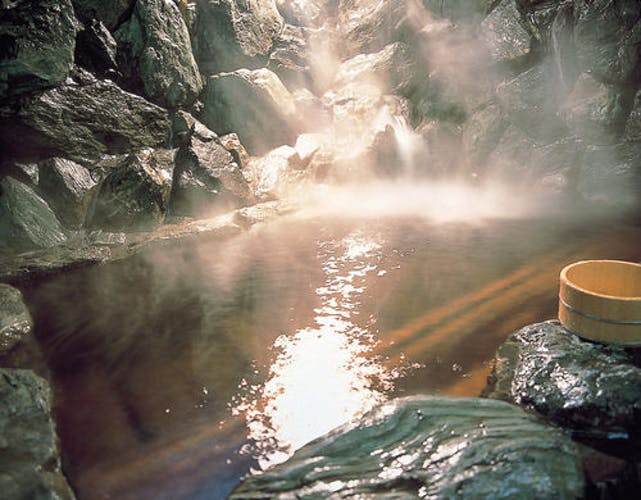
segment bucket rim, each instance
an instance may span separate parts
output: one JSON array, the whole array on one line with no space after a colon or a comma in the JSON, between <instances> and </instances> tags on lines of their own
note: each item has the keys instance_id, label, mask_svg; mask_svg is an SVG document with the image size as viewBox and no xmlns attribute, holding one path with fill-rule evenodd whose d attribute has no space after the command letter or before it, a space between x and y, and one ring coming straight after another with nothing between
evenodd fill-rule
<instances>
[{"instance_id":1,"label":"bucket rim","mask_svg":"<svg viewBox=\"0 0 641 500\"><path fill-rule=\"evenodd\" d=\"M641 295L631 296L613 295L596 292L580 286L573 281L569 279L567 275L573 268L592 263L604 263L621 264L639 269L641 272L641 263L621 260L609 259L587 259L585 260L577 261L567 265L560 271L560 281L579 291L592 296L621 301L634 302L641 302Z\"/></svg>"}]
</instances>

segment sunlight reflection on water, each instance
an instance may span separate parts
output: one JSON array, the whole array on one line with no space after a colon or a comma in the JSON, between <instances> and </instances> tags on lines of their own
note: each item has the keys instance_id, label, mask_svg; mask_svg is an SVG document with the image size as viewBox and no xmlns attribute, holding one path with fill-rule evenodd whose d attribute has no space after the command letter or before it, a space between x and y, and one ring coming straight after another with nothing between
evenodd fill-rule
<instances>
[{"instance_id":1,"label":"sunlight reflection on water","mask_svg":"<svg viewBox=\"0 0 641 500\"><path fill-rule=\"evenodd\" d=\"M376 405L386 400L386 395L393 390L395 381L413 367L407 365L391 369L384 366L382 358L371 353L378 343L375 336L366 329L356 324L353 311L365 289L365 281L368 276L377 275L382 255L382 243L380 236L366 235L364 231L357 231L340 240L319 243L318 254L325 277L325 285L315 290L322 304L315 310L315 325L304 328L291 335L284 334L277 338L273 346L276 357L269 369L267 380L263 385L251 386L245 381L241 384L240 392L231 404L234 415L244 414L249 430L249 439L255 444L244 449L256 458L262 469L283 461L304 444L353 418L359 417Z\"/></svg>"}]
</instances>

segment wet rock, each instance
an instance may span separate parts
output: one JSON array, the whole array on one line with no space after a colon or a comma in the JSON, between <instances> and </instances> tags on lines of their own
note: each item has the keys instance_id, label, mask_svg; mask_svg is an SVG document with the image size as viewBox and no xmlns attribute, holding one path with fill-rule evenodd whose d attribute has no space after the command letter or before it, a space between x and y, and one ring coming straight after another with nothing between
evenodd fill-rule
<instances>
[{"instance_id":1,"label":"wet rock","mask_svg":"<svg viewBox=\"0 0 641 500\"><path fill-rule=\"evenodd\" d=\"M245 148L240 141L239 136L235 133L229 133L218 138L218 143L224 147L232 156L237 165L243 170L248 163L250 158Z\"/></svg>"},{"instance_id":2,"label":"wet rock","mask_svg":"<svg viewBox=\"0 0 641 500\"><path fill-rule=\"evenodd\" d=\"M611 0L574 0L575 20L574 34L578 60L581 70L591 74L599 80L607 82L624 83L639 79L641 46L641 6L637 0L623 0L615 2Z\"/></svg>"},{"instance_id":3,"label":"wet rock","mask_svg":"<svg viewBox=\"0 0 641 500\"><path fill-rule=\"evenodd\" d=\"M641 141L630 141L611 146L594 146L587 149L585 156L578 175L577 188L580 194L590 202L598 203L605 207L634 211L639 208L639 192L641 192L641 165L639 161L641 153Z\"/></svg>"},{"instance_id":4,"label":"wet rock","mask_svg":"<svg viewBox=\"0 0 641 500\"><path fill-rule=\"evenodd\" d=\"M228 210L252 203L253 197L250 188L232 154L215 140L205 141L193 135L189 144L181 148L176 155L176 168L171 196L170 208L172 215L181 215L200 216Z\"/></svg>"},{"instance_id":5,"label":"wet rock","mask_svg":"<svg viewBox=\"0 0 641 500\"><path fill-rule=\"evenodd\" d=\"M294 26L320 26L327 17L335 8L335 4L333 0L276 0L276 5L279 12L286 22Z\"/></svg>"},{"instance_id":6,"label":"wet rock","mask_svg":"<svg viewBox=\"0 0 641 500\"><path fill-rule=\"evenodd\" d=\"M477 170L484 165L489 156L499 142L508 125L508 124L502 111L496 103L489 103L485 106L477 110L466 122L463 128L463 134L462 139L465 156L473 170Z\"/></svg>"},{"instance_id":7,"label":"wet rock","mask_svg":"<svg viewBox=\"0 0 641 500\"><path fill-rule=\"evenodd\" d=\"M544 64L534 67L511 80L502 84L497 87L497 95L509 121L518 127L535 140L546 141L551 141L567 135L567 128L558 116L559 98L555 78L552 74L548 65Z\"/></svg>"},{"instance_id":8,"label":"wet rock","mask_svg":"<svg viewBox=\"0 0 641 500\"><path fill-rule=\"evenodd\" d=\"M9 176L0 179L0 246L17 250L35 248L44 248L54 246L63 243L67 238L59 221L45 201L30 187Z\"/></svg>"},{"instance_id":9,"label":"wet rock","mask_svg":"<svg viewBox=\"0 0 641 500\"><path fill-rule=\"evenodd\" d=\"M273 46L274 41L280 33L284 23L276 7L274 0L256 0L251 2L211 0L204 0L197 3L197 20L196 35L193 41L198 64L204 74L211 74L243 68L253 69L265 66Z\"/></svg>"},{"instance_id":10,"label":"wet rock","mask_svg":"<svg viewBox=\"0 0 641 500\"><path fill-rule=\"evenodd\" d=\"M138 153L125 156L117 166L105 177L97 188L89 218L89 226L114 231L149 231L158 226L164 219L168 204L174 167L174 152L169 150L156 150L146 149Z\"/></svg>"},{"instance_id":11,"label":"wet rock","mask_svg":"<svg viewBox=\"0 0 641 500\"><path fill-rule=\"evenodd\" d=\"M573 133L590 144L605 145L614 143L622 134L632 106L633 94L625 89L599 82L590 75L584 73L579 78L575 85L573 90L560 109L560 115Z\"/></svg>"},{"instance_id":12,"label":"wet rock","mask_svg":"<svg viewBox=\"0 0 641 500\"><path fill-rule=\"evenodd\" d=\"M45 380L28 370L14 370L0 369L0 434L2 438L3 471L0 477L0 485L4 498L10 499L27 498L42 498L73 499L74 496L62 473L56 432L52 415L50 390Z\"/></svg>"},{"instance_id":13,"label":"wet rock","mask_svg":"<svg viewBox=\"0 0 641 500\"><path fill-rule=\"evenodd\" d=\"M558 74L558 81L563 93L568 94L572 89L581 72L578 62L576 45L574 35L574 8L572 2L560 3L560 5L555 18L550 29L551 31L549 45L549 50L552 54Z\"/></svg>"},{"instance_id":14,"label":"wet rock","mask_svg":"<svg viewBox=\"0 0 641 500\"><path fill-rule=\"evenodd\" d=\"M4 2L0 8L1 15L0 20L0 99L60 84L65 80L73 63L76 31L76 22L72 5L70 0L36 0L28 2Z\"/></svg>"},{"instance_id":15,"label":"wet rock","mask_svg":"<svg viewBox=\"0 0 641 500\"><path fill-rule=\"evenodd\" d=\"M201 118L204 124L220 135L235 132L251 154L261 154L275 146L294 142L298 126L294 99L276 75L266 68L251 71L244 69L212 76L208 80L204 98L204 108Z\"/></svg>"},{"instance_id":16,"label":"wet rock","mask_svg":"<svg viewBox=\"0 0 641 500\"><path fill-rule=\"evenodd\" d=\"M432 498L503 497L544 498L548 497L575 498L582 496L585 487L576 445L556 429L543 425L519 408L502 402L467 398L441 398L421 396L392 401L372 411L359 420L343 425L300 449L289 460L262 473L248 477L231 495L230 499L253 498L279 498L369 497L403 498L426 497Z\"/></svg>"},{"instance_id":17,"label":"wet rock","mask_svg":"<svg viewBox=\"0 0 641 500\"><path fill-rule=\"evenodd\" d=\"M400 41L387 46L378 52L369 54L360 54L344 62L339 67L335 79L334 86L339 87L354 82L361 81L377 85L382 93L393 93L401 95L409 95L417 84L416 80L417 64L408 46Z\"/></svg>"},{"instance_id":18,"label":"wet rock","mask_svg":"<svg viewBox=\"0 0 641 500\"><path fill-rule=\"evenodd\" d=\"M634 99L631 111L626 123L624 131L624 139L628 141L637 141L641 140L641 92L638 91Z\"/></svg>"},{"instance_id":19,"label":"wet rock","mask_svg":"<svg viewBox=\"0 0 641 500\"><path fill-rule=\"evenodd\" d=\"M305 30L286 24L274 43L274 46L269 58L268 68L278 75L281 80L290 88L298 88L305 87L311 80L310 69L308 59L308 47Z\"/></svg>"},{"instance_id":20,"label":"wet rock","mask_svg":"<svg viewBox=\"0 0 641 500\"><path fill-rule=\"evenodd\" d=\"M39 189L49 202L63 224L68 227L79 228L84 222L88 207L89 198L88 193L96 183L92 178L88 169L70 160L58 158L39 163Z\"/></svg>"},{"instance_id":21,"label":"wet rock","mask_svg":"<svg viewBox=\"0 0 641 500\"><path fill-rule=\"evenodd\" d=\"M559 11L567 6L571 7L572 1L567 2L556 0L514 0L515 3L521 15L521 21L526 28L531 34L537 50L543 49L549 45L550 37L552 26Z\"/></svg>"},{"instance_id":22,"label":"wet rock","mask_svg":"<svg viewBox=\"0 0 641 500\"><path fill-rule=\"evenodd\" d=\"M150 100L162 106L173 109L191 104L202 90L203 83L192 53L189 32L177 5L173 1L157 0L137 0L130 20L119 28L115 35L119 45L119 54L123 60L123 70L130 81L134 82L139 79L146 95Z\"/></svg>"},{"instance_id":23,"label":"wet rock","mask_svg":"<svg viewBox=\"0 0 641 500\"><path fill-rule=\"evenodd\" d=\"M19 343L32 334L33 321L29 312L23 300L21 292L15 288L5 284L0 284L0 358L7 354Z\"/></svg>"},{"instance_id":24,"label":"wet rock","mask_svg":"<svg viewBox=\"0 0 641 500\"><path fill-rule=\"evenodd\" d=\"M111 75L117 76L117 42L109 31L101 22L94 19L87 22L79 31L76 39L75 60L77 64L91 72L102 76Z\"/></svg>"},{"instance_id":25,"label":"wet rock","mask_svg":"<svg viewBox=\"0 0 641 500\"><path fill-rule=\"evenodd\" d=\"M62 156L84 164L105 154L119 154L146 147L166 146L169 140L170 120L166 111L138 96L125 92L109 80L87 79L82 85L72 82L53 89L24 98L14 107L0 111L0 146L7 155L19 158Z\"/></svg>"},{"instance_id":26,"label":"wet rock","mask_svg":"<svg viewBox=\"0 0 641 500\"><path fill-rule=\"evenodd\" d=\"M85 21L89 21L94 18L101 22L110 30L114 30L130 16L135 0L72 0L76 13L81 20Z\"/></svg>"},{"instance_id":27,"label":"wet rock","mask_svg":"<svg viewBox=\"0 0 641 500\"><path fill-rule=\"evenodd\" d=\"M428 11L437 16L446 18L457 21L464 20L470 21L482 19L493 10L500 0L451 0L447 1L439 0L424 0L423 3Z\"/></svg>"},{"instance_id":28,"label":"wet rock","mask_svg":"<svg viewBox=\"0 0 641 500\"><path fill-rule=\"evenodd\" d=\"M293 189L304 176L301 170L302 161L295 148L288 146L282 146L271 151L262 157L252 159L249 164L248 173L256 198L260 201L273 200L287 195L289 191Z\"/></svg>"},{"instance_id":29,"label":"wet rock","mask_svg":"<svg viewBox=\"0 0 641 500\"><path fill-rule=\"evenodd\" d=\"M567 331L556 320L528 326L512 334L496 353L494 367L485 396L518 404L535 411L556 424L573 430L574 437L591 445L607 450L620 447L629 453L637 453L641 432L641 368L632 364L632 358L623 348L585 341Z\"/></svg>"},{"instance_id":30,"label":"wet rock","mask_svg":"<svg viewBox=\"0 0 641 500\"><path fill-rule=\"evenodd\" d=\"M487 46L493 61L497 63L509 64L514 67L524 64L531 53L531 35L526 29L522 22L514 0L503 0L482 22L480 30L481 37Z\"/></svg>"}]
</instances>

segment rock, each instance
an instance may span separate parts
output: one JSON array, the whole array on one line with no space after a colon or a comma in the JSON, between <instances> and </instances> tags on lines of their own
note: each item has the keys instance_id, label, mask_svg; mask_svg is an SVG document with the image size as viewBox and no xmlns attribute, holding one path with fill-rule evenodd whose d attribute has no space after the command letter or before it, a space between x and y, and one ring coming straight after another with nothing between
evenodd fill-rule
<instances>
[{"instance_id":1,"label":"rock","mask_svg":"<svg viewBox=\"0 0 641 500\"><path fill-rule=\"evenodd\" d=\"M46 248L64 243L67 238L59 221L45 201L30 187L9 176L0 179L0 246L17 250L35 248Z\"/></svg>"},{"instance_id":2,"label":"rock","mask_svg":"<svg viewBox=\"0 0 641 500\"><path fill-rule=\"evenodd\" d=\"M553 0L514 0L520 14L521 21L531 34L536 50L545 49L549 44L552 27L558 12L567 6L571 8L572 0L568 2Z\"/></svg>"},{"instance_id":3,"label":"rock","mask_svg":"<svg viewBox=\"0 0 641 500\"><path fill-rule=\"evenodd\" d=\"M605 145L614 143L623 133L632 105L633 93L614 86L599 82L590 75L583 73L576 82L573 90L560 109L560 115L573 133L588 143L598 145Z\"/></svg>"},{"instance_id":4,"label":"rock","mask_svg":"<svg viewBox=\"0 0 641 500\"><path fill-rule=\"evenodd\" d=\"M229 499L266 498L419 498L580 498L584 490L584 480L576 446L558 430L542 424L519 408L502 402L469 398L445 398L418 396L390 401L359 419L344 425L298 450L290 459L261 473L249 476L230 495Z\"/></svg>"},{"instance_id":5,"label":"rock","mask_svg":"<svg viewBox=\"0 0 641 500\"><path fill-rule=\"evenodd\" d=\"M417 64L412 55L409 47L405 43L397 42L385 47L376 53L366 54L360 54L342 63L339 67L335 77L334 88L361 81L377 85L382 93L394 93L400 95L410 95L417 84Z\"/></svg>"},{"instance_id":6,"label":"rock","mask_svg":"<svg viewBox=\"0 0 641 500\"><path fill-rule=\"evenodd\" d=\"M492 11L500 0L451 0L447 1L439 0L424 0L423 3L426 9L431 13L439 17L447 18L456 21L464 20L469 21L482 19Z\"/></svg>"},{"instance_id":7,"label":"rock","mask_svg":"<svg viewBox=\"0 0 641 500\"><path fill-rule=\"evenodd\" d=\"M638 80L640 76L641 32L641 6L637 0L623 0L615 2L611 0L574 0L575 29L574 35L580 69L601 81L617 83L627 83Z\"/></svg>"},{"instance_id":8,"label":"rock","mask_svg":"<svg viewBox=\"0 0 641 500\"><path fill-rule=\"evenodd\" d=\"M265 66L274 43L282 29L284 22L277 9L274 0L256 0L249 2L234 0L225 1L219 0L203 0L197 3L197 20L196 35L193 41L198 64L204 74L210 74L233 71L242 68L254 69Z\"/></svg>"},{"instance_id":9,"label":"rock","mask_svg":"<svg viewBox=\"0 0 641 500\"><path fill-rule=\"evenodd\" d=\"M156 150L146 149L138 153L125 156L117 166L105 177L97 188L87 226L114 231L150 231L163 222L168 205L174 167L174 152L169 150Z\"/></svg>"},{"instance_id":10,"label":"rock","mask_svg":"<svg viewBox=\"0 0 641 500\"><path fill-rule=\"evenodd\" d=\"M276 75L266 68L251 71L244 69L212 76L208 80L204 100L204 108L201 118L204 124L220 135L235 132L251 154L261 154L273 147L285 144L293 144L298 126L294 99Z\"/></svg>"},{"instance_id":11,"label":"rock","mask_svg":"<svg viewBox=\"0 0 641 500\"><path fill-rule=\"evenodd\" d=\"M83 28L79 31L76 39L75 60L77 64L91 72L100 76L117 75L117 43L109 31L102 22L93 19L85 24Z\"/></svg>"},{"instance_id":12,"label":"rock","mask_svg":"<svg viewBox=\"0 0 641 500\"><path fill-rule=\"evenodd\" d=\"M230 133L218 138L218 142L231 154L235 161L242 170L248 164L250 157L240 140L237 134L233 133Z\"/></svg>"},{"instance_id":13,"label":"rock","mask_svg":"<svg viewBox=\"0 0 641 500\"><path fill-rule=\"evenodd\" d=\"M29 312L24 302L20 291L8 285L0 283L0 358L6 355L19 343L32 334L33 321Z\"/></svg>"},{"instance_id":14,"label":"rock","mask_svg":"<svg viewBox=\"0 0 641 500\"><path fill-rule=\"evenodd\" d=\"M57 499L73 499L74 496L62 473L56 432L52 414L50 390L45 380L37 376L31 370L16 370L0 369L0 429L3 464L0 485L4 498L11 499L27 498L40 499L50 498Z\"/></svg>"},{"instance_id":15,"label":"rock","mask_svg":"<svg viewBox=\"0 0 641 500\"><path fill-rule=\"evenodd\" d=\"M166 111L138 96L125 92L109 80L92 80L80 85L72 83L24 98L17 106L0 113L0 148L10 157L24 158L62 156L84 164L105 154L122 154L145 147L167 146L169 140L170 120Z\"/></svg>"},{"instance_id":16,"label":"rock","mask_svg":"<svg viewBox=\"0 0 641 500\"><path fill-rule=\"evenodd\" d=\"M463 128L463 133L462 140L465 157L470 167L475 170L483 167L489 156L499 142L508 125L504 115L500 107L495 103L490 102L485 106L477 110L466 122Z\"/></svg>"},{"instance_id":17,"label":"rock","mask_svg":"<svg viewBox=\"0 0 641 500\"><path fill-rule=\"evenodd\" d=\"M249 186L231 153L215 140L204 141L193 135L188 145L181 147L176 156L176 166L171 197L170 210L172 215L209 216L216 212L226 211L241 206L250 204L254 201Z\"/></svg>"},{"instance_id":18,"label":"rock","mask_svg":"<svg viewBox=\"0 0 641 500\"><path fill-rule=\"evenodd\" d=\"M123 70L130 81L140 80L145 94L151 101L164 107L174 109L187 106L194 101L203 88L203 83L192 53L189 32L177 5L173 1L159 0L136 0L131 18L119 28L115 35L119 45L119 54L123 60Z\"/></svg>"},{"instance_id":19,"label":"rock","mask_svg":"<svg viewBox=\"0 0 641 500\"><path fill-rule=\"evenodd\" d=\"M581 72L578 62L576 45L574 35L574 10L572 2L560 3L558 10L551 27L551 32L549 46L549 51L553 54L554 62L558 72L558 76L559 84L564 94L569 94L573 87Z\"/></svg>"},{"instance_id":20,"label":"rock","mask_svg":"<svg viewBox=\"0 0 641 500\"><path fill-rule=\"evenodd\" d=\"M65 80L73 63L76 31L76 22L72 5L70 0L35 0L31 1L4 2L0 8L1 15L0 22L0 100L5 98L60 84Z\"/></svg>"},{"instance_id":21,"label":"rock","mask_svg":"<svg viewBox=\"0 0 641 500\"><path fill-rule=\"evenodd\" d=\"M96 183L92 178L88 169L70 160L59 158L54 158L39 164L39 189L45 196L60 219L67 227L78 228L83 225L88 208L89 198L88 193Z\"/></svg>"},{"instance_id":22,"label":"rock","mask_svg":"<svg viewBox=\"0 0 641 500\"><path fill-rule=\"evenodd\" d=\"M260 201L267 201L286 196L290 190L296 187L298 183L304 176L303 172L301 171L302 161L297 151L293 147L287 146L282 146L271 151L267 154L260 158L252 159L249 164L249 175L251 180L251 184L256 197Z\"/></svg>"},{"instance_id":23,"label":"rock","mask_svg":"<svg viewBox=\"0 0 641 500\"><path fill-rule=\"evenodd\" d=\"M279 12L287 23L294 26L320 26L332 12L335 8L335 2L332 0L276 0L276 5Z\"/></svg>"},{"instance_id":24,"label":"rock","mask_svg":"<svg viewBox=\"0 0 641 500\"><path fill-rule=\"evenodd\" d=\"M308 86L311 82L310 69L308 59L308 46L306 38L305 30L287 24L274 42L274 47L269 57L268 68L274 72L289 88L300 88Z\"/></svg>"},{"instance_id":25,"label":"rock","mask_svg":"<svg viewBox=\"0 0 641 500\"><path fill-rule=\"evenodd\" d=\"M502 0L494 10L483 21L480 28L481 38L485 43L494 62L506 64L516 67L525 63L532 52L531 47L531 36L524 26L522 22L514 0Z\"/></svg>"},{"instance_id":26,"label":"rock","mask_svg":"<svg viewBox=\"0 0 641 500\"><path fill-rule=\"evenodd\" d=\"M511 335L496 353L493 370L484 396L511 402L535 411L559 426L572 429L575 438L597 447L607 450L618 444L629 453L637 454L641 432L641 368L632 364L632 358L623 348L585 341L565 330L556 320L527 326Z\"/></svg>"},{"instance_id":27,"label":"rock","mask_svg":"<svg viewBox=\"0 0 641 500\"><path fill-rule=\"evenodd\" d=\"M72 0L73 5L78 16L82 21L89 21L94 18L100 21L110 30L114 30L129 17L134 4L136 0Z\"/></svg>"},{"instance_id":28,"label":"rock","mask_svg":"<svg viewBox=\"0 0 641 500\"><path fill-rule=\"evenodd\" d=\"M637 141L641 140L641 91L638 91L635 97L630 114L627 120L624 131L624 139L628 141Z\"/></svg>"},{"instance_id":29,"label":"rock","mask_svg":"<svg viewBox=\"0 0 641 500\"><path fill-rule=\"evenodd\" d=\"M641 166L639 159L641 152L641 141L626 142L611 146L594 146L587 149L585 156L578 175L577 186L578 191L585 199L593 203L598 203L603 207L634 211L638 210L640 202L639 197L641 190Z\"/></svg>"},{"instance_id":30,"label":"rock","mask_svg":"<svg viewBox=\"0 0 641 500\"><path fill-rule=\"evenodd\" d=\"M536 140L545 141L551 141L567 135L567 128L558 116L559 100L555 80L551 75L548 65L538 65L497 87L497 95L509 121L521 129L529 136Z\"/></svg>"}]
</instances>

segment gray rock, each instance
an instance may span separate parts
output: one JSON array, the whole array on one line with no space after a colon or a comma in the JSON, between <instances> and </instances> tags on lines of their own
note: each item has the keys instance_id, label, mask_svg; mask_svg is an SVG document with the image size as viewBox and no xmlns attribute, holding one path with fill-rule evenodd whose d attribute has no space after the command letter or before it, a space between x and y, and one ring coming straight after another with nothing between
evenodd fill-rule
<instances>
[{"instance_id":1,"label":"gray rock","mask_svg":"<svg viewBox=\"0 0 641 500\"><path fill-rule=\"evenodd\" d=\"M73 63L76 31L76 22L72 5L70 0L35 0L28 2L23 1L3 3L0 12L0 99L60 84L65 80Z\"/></svg>"},{"instance_id":2,"label":"gray rock","mask_svg":"<svg viewBox=\"0 0 641 500\"><path fill-rule=\"evenodd\" d=\"M93 19L85 24L78 33L76 40L75 60L77 64L91 72L102 76L107 75L117 75L117 42L109 31L102 22Z\"/></svg>"},{"instance_id":3,"label":"gray rock","mask_svg":"<svg viewBox=\"0 0 641 500\"><path fill-rule=\"evenodd\" d=\"M496 103L487 103L489 104L477 110L466 122L463 127L463 133L462 138L464 153L470 167L474 169L478 169L483 167L489 156L499 142L508 125L508 124L502 111Z\"/></svg>"},{"instance_id":4,"label":"gray rock","mask_svg":"<svg viewBox=\"0 0 641 500\"><path fill-rule=\"evenodd\" d=\"M92 178L88 169L70 160L58 158L53 159L39 163L39 188L51 205L62 222L68 227L77 228L83 225L87 212L89 199L88 192L97 184Z\"/></svg>"},{"instance_id":5,"label":"gray rock","mask_svg":"<svg viewBox=\"0 0 641 500\"><path fill-rule=\"evenodd\" d=\"M294 143L298 126L295 103L292 96L275 74L266 68L251 71L244 69L212 76L208 80L204 98L204 108L200 118L204 124L220 135L235 132L251 154L261 154L275 146Z\"/></svg>"},{"instance_id":6,"label":"gray rock","mask_svg":"<svg viewBox=\"0 0 641 500\"><path fill-rule=\"evenodd\" d=\"M135 0L72 0L73 5L79 18L84 21L89 21L92 19L96 19L102 22L108 29L113 30L128 18L131 13Z\"/></svg>"},{"instance_id":7,"label":"gray rock","mask_svg":"<svg viewBox=\"0 0 641 500\"><path fill-rule=\"evenodd\" d=\"M190 140L189 144L180 148L176 156L176 168L171 196L170 211L174 215L204 216L250 204L254 201L250 188L232 154L215 140L205 141L194 135Z\"/></svg>"},{"instance_id":8,"label":"gray rock","mask_svg":"<svg viewBox=\"0 0 641 500\"><path fill-rule=\"evenodd\" d=\"M641 90L635 96L630 114L626 122L624 133L624 139L628 141L637 141L641 140Z\"/></svg>"},{"instance_id":9,"label":"gray rock","mask_svg":"<svg viewBox=\"0 0 641 500\"><path fill-rule=\"evenodd\" d=\"M146 96L152 101L162 106L173 109L191 104L202 90L203 85L200 74L192 53L189 32L177 5L173 1L157 0L137 0L130 20L119 28L115 35L119 45L119 54L123 60L123 70L130 81L140 79Z\"/></svg>"},{"instance_id":10,"label":"gray rock","mask_svg":"<svg viewBox=\"0 0 641 500\"><path fill-rule=\"evenodd\" d=\"M9 176L0 179L0 246L18 250L34 248L45 248L64 243L67 238L59 221L45 201L30 187Z\"/></svg>"},{"instance_id":11,"label":"gray rock","mask_svg":"<svg viewBox=\"0 0 641 500\"><path fill-rule=\"evenodd\" d=\"M273 49L270 54L267 67L279 76L280 79L290 88L297 88L306 87L311 81L310 68L308 58L308 45L304 29L286 24L277 38L275 39Z\"/></svg>"},{"instance_id":12,"label":"gray rock","mask_svg":"<svg viewBox=\"0 0 641 500\"><path fill-rule=\"evenodd\" d=\"M15 288L5 284L0 284L0 358L9 353L16 345L31 335L33 326L33 321L29 312L23 300L21 292Z\"/></svg>"},{"instance_id":13,"label":"gray rock","mask_svg":"<svg viewBox=\"0 0 641 500\"><path fill-rule=\"evenodd\" d=\"M614 143L623 133L632 105L633 93L615 86L599 82L590 75L584 73L578 79L573 90L560 109L560 115L573 133L588 143L598 145L605 145Z\"/></svg>"},{"instance_id":14,"label":"gray rock","mask_svg":"<svg viewBox=\"0 0 641 500\"><path fill-rule=\"evenodd\" d=\"M563 92L567 94L571 91L575 83L581 72L578 62L574 33L574 10L572 2L566 2L560 4L557 12L550 29L550 33L549 50L552 54L557 71L559 84Z\"/></svg>"},{"instance_id":15,"label":"gray rock","mask_svg":"<svg viewBox=\"0 0 641 500\"><path fill-rule=\"evenodd\" d=\"M372 411L359 420L343 425L300 449L289 460L266 471L249 477L231 494L230 499L267 498L501 498L579 498L584 492L583 474L575 445L558 430L542 424L519 408L502 402L468 398L443 398L420 396L392 401Z\"/></svg>"},{"instance_id":16,"label":"gray rock","mask_svg":"<svg viewBox=\"0 0 641 500\"><path fill-rule=\"evenodd\" d=\"M603 207L608 207L623 210L637 211L640 203L639 196L641 189L641 163L639 159L641 155L641 141L630 141L611 146L591 147L587 150L578 175L577 188L580 194L587 200L594 203L598 203Z\"/></svg>"},{"instance_id":17,"label":"gray rock","mask_svg":"<svg viewBox=\"0 0 641 500\"><path fill-rule=\"evenodd\" d=\"M256 0L249 2L234 0L227 1L219 0L204 0L197 3L197 20L196 35L194 40L195 52L198 64L204 74L211 74L243 68L256 68L265 66L273 46L274 41L280 33L284 23L276 7L274 0Z\"/></svg>"},{"instance_id":18,"label":"gray rock","mask_svg":"<svg viewBox=\"0 0 641 500\"><path fill-rule=\"evenodd\" d=\"M450 0L446 1L440 0L424 0L423 3L427 10L437 16L447 18L456 21L466 20L469 21L482 19L492 11L500 0Z\"/></svg>"},{"instance_id":19,"label":"gray rock","mask_svg":"<svg viewBox=\"0 0 641 500\"><path fill-rule=\"evenodd\" d=\"M579 65L582 71L590 73L597 79L608 82L627 83L637 79L640 75L641 33L641 4L636 0L622 0L614 2L613 0L574 0L575 24L574 35Z\"/></svg>"},{"instance_id":20,"label":"gray rock","mask_svg":"<svg viewBox=\"0 0 641 500\"><path fill-rule=\"evenodd\" d=\"M521 20L524 25L531 34L538 49L545 47L549 44L552 26L559 10L572 3L572 0L567 1L561 0L514 0L520 14Z\"/></svg>"},{"instance_id":21,"label":"gray rock","mask_svg":"<svg viewBox=\"0 0 641 500\"><path fill-rule=\"evenodd\" d=\"M627 448L629 452L636 453L641 437L641 368L633 364L632 357L623 348L585 341L565 330L556 320L527 326L511 335L496 353L493 370L485 396L511 402L535 411L557 425L573 429L575 437L593 445L607 449L617 442Z\"/></svg>"},{"instance_id":22,"label":"gray rock","mask_svg":"<svg viewBox=\"0 0 641 500\"><path fill-rule=\"evenodd\" d=\"M109 80L90 80L81 85L71 83L25 98L10 110L0 113L0 146L7 155L20 158L62 156L83 163L106 154L121 154L144 147L166 146L169 140L170 120L166 111L138 96L125 92Z\"/></svg>"},{"instance_id":23,"label":"gray rock","mask_svg":"<svg viewBox=\"0 0 641 500\"><path fill-rule=\"evenodd\" d=\"M335 0L276 0L276 5L279 12L286 22L294 26L320 26L335 9Z\"/></svg>"},{"instance_id":24,"label":"gray rock","mask_svg":"<svg viewBox=\"0 0 641 500\"><path fill-rule=\"evenodd\" d=\"M37 376L31 370L16 370L0 369L0 448L2 452L2 474L0 474L0 488L4 499L73 499L74 496L62 473L56 433L52 415L50 390L45 380Z\"/></svg>"},{"instance_id":25,"label":"gray rock","mask_svg":"<svg viewBox=\"0 0 641 500\"><path fill-rule=\"evenodd\" d=\"M497 96L510 122L518 127L535 140L546 141L551 141L567 135L567 129L558 115L559 101L558 88L556 84L556 79L547 64L542 64L532 68L509 81L497 86Z\"/></svg>"},{"instance_id":26,"label":"gray rock","mask_svg":"<svg viewBox=\"0 0 641 500\"><path fill-rule=\"evenodd\" d=\"M515 65L523 62L531 53L531 36L522 22L514 0L503 0L483 21L480 28L480 36L487 46L493 61L497 63L508 63Z\"/></svg>"},{"instance_id":27,"label":"gray rock","mask_svg":"<svg viewBox=\"0 0 641 500\"><path fill-rule=\"evenodd\" d=\"M174 169L174 151L145 149L138 153L125 156L99 184L88 219L88 226L113 231L150 231L163 222L168 205Z\"/></svg>"}]
</instances>

